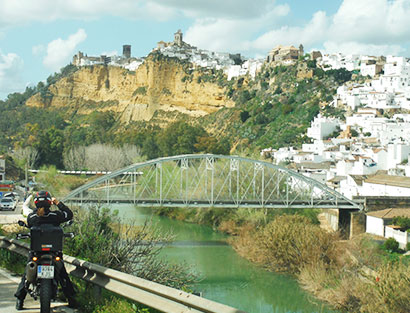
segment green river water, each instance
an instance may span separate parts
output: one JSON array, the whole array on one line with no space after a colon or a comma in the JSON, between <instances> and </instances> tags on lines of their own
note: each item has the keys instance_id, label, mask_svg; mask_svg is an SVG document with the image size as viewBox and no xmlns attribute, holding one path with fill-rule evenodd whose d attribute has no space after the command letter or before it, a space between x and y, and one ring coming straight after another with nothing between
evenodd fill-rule
<instances>
[{"instance_id":1,"label":"green river water","mask_svg":"<svg viewBox=\"0 0 410 313\"><path fill-rule=\"evenodd\" d=\"M203 280L192 288L197 292L201 292L203 297L237 308L250 313L291 313L336 312L330 310L324 305L313 299L299 287L297 281L288 276L266 271L256 266L238 255L230 246L225 243L226 236L214 231L210 227L187 223L153 215L149 209L136 208L131 205L112 205L112 209L118 209L120 215L126 223L132 220L137 224L143 224L147 219L151 219L155 225L165 231L171 231L175 237L175 242L163 250L162 257L174 263L184 262L200 273Z\"/></svg>"}]
</instances>

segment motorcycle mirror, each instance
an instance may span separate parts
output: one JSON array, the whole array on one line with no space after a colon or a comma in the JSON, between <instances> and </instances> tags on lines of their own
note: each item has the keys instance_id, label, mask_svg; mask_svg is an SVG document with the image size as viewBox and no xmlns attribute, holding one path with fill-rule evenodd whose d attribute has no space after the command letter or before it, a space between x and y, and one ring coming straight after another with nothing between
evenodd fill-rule
<instances>
[{"instance_id":1,"label":"motorcycle mirror","mask_svg":"<svg viewBox=\"0 0 410 313\"><path fill-rule=\"evenodd\" d=\"M69 226L73 224L74 222L74 220L72 219L70 220L66 223L66 226Z\"/></svg>"},{"instance_id":2,"label":"motorcycle mirror","mask_svg":"<svg viewBox=\"0 0 410 313\"><path fill-rule=\"evenodd\" d=\"M18 221L18 225L24 227L28 227L26 223L24 221L20 220Z\"/></svg>"}]
</instances>

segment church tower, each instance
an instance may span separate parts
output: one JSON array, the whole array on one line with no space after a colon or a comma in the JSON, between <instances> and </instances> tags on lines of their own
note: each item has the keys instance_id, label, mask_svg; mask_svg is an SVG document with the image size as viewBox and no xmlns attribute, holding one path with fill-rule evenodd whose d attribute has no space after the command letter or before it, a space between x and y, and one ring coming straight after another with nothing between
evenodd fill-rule
<instances>
[{"instance_id":1,"label":"church tower","mask_svg":"<svg viewBox=\"0 0 410 313\"><path fill-rule=\"evenodd\" d=\"M183 40L183 35L180 29L175 33L174 34L174 44L176 44L178 46L182 46Z\"/></svg>"},{"instance_id":2,"label":"church tower","mask_svg":"<svg viewBox=\"0 0 410 313\"><path fill-rule=\"evenodd\" d=\"M304 48L302 44L300 44L299 49L299 56L304 56Z\"/></svg>"}]
</instances>

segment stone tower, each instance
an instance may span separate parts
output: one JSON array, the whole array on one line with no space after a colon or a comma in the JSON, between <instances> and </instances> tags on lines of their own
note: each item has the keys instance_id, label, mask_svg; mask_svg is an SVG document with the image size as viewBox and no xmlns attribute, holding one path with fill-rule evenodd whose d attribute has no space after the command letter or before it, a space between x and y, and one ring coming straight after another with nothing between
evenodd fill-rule
<instances>
[{"instance_id":1,"label":"stone tower","mask_svg":"<svg viewBox=\"0 0 410 313\"><path fill-rule=\"evenodd\" d=\"M179 45L177 46L182 46L183 40L183 35L180 29L175 33L174 34L174 44Z\"/></svg>"},{"instance_id":2,"label":"stone tower","mask_svg":"<svg viewBox=\"0 0 410 313\"><path fill-rule=\"evenodd\" d=\"M123 45L123 57L126 58L130 58L131 56L131 45Z\"/></svg>"},{"instance_id":3,"label":"stone tower","mask_svg":"<svg viewBox=\"0 0 410 313\"><path fill-rule=\"evenodd\" d=\"M300 44L299 49L299 56L304 56L304 48L302 44Z\"/></svg>"}]
</instances>

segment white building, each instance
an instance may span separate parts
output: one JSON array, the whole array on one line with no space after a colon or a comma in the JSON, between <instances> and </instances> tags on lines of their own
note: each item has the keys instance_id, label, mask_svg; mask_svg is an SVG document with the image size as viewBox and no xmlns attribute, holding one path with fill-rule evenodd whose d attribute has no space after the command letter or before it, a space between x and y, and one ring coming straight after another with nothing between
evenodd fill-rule
<instances>
[{"instance_id":1,"label":"white building","mask_svg":"<svg viewBox=\"0 0 410 313\"><path fill-rule=\"evenodd\" d=\"M297 154L298 154L298 150L296 150L292 147L283 147L278 150L273 152L273 157L276 164L283 162L287 163L293 161L293 156Z\"/></svg>"},{"instance_id":2,"label":"white building","mask_svg":"<svg viewBox=\"0 0 410 313\"><path fill-rule=\"evenodd\" d=\"M307 130L307 136L314 139L318 140L322 140L323 139L327 136L331 134L335 131L340 127L340 122L337 118L332 118L322 117L320 113L311 123L311 128L310 126Z\"/></svg>"},{"instance_id":3,"label":"white building","mask_svg":"<svg viewBox=\"0 0 410 313\"><path fill-rule=\"evenodd\" d=\"M403 163L404 160L408 161L408 159L410 152L410 145L406 144L396 143L394 144L389 144L387 147L387 169L394 168L399 164Z\"/></svg>"},{"instance_id":4,"label":"white building","mask_svg":"<svg viewBox=\"0 0 410 313\"><path fill-rule=\"evenodd\" d=\"M410 240L410 233L403 231L401 231L399 227L392 225L394 217L403 217L410 218L410 209L389 208L384 210L370 212L366 214L366 233L374 234L375 235L386 238L392 238L396 239L399 243L400 248L404 249L406 245Z\"/></svg>"},{"instance_id":5,"label":"white building","mask_svg":"<svg viewBox=\"0 0 410 313\"><path fill-rule=\"evenodd\" d=\"M410 177L396 176L382 174L379 175L375 175L370 177L363 182L361 193L362 196L372 196L376 195L379 196L410 197Z\"/></svg>"}]
</instances>

